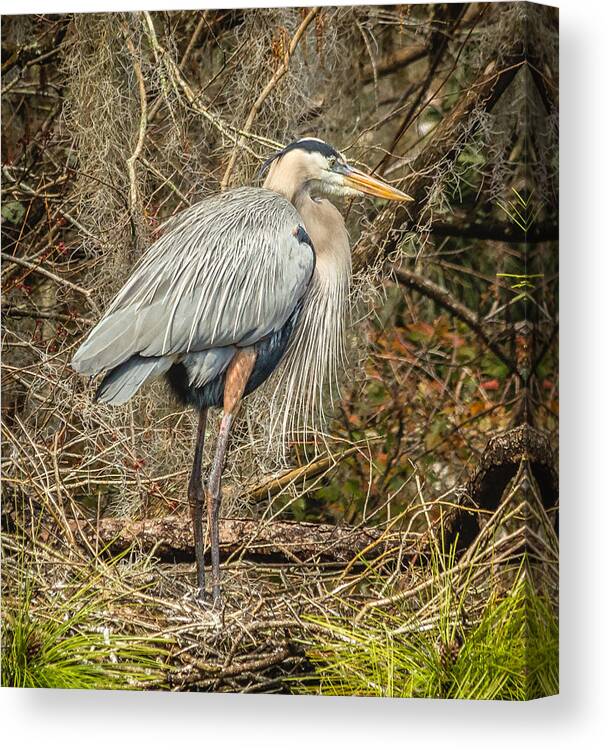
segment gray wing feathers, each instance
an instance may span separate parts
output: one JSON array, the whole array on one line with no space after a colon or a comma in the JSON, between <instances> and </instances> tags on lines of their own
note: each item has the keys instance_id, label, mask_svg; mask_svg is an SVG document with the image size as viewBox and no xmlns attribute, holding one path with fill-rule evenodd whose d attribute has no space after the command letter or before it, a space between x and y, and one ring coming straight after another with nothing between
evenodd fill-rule
<instances>
[{"instance_id":1,"label":"gray wing feathers","mask_svg":"<svg viewBox=\"0 0 608 750\"><path fill-rule=\"evenodd\" d=\"M283 327L306 290L314 268L314 254L311 248L297 239L293 231L303 223L295 208L285 199L271 191L255 188L242 188L208 199L189 209L172 222L170 230L152 245L103 318L77 352L71 365L78 371L91 374L116 366L134 354L152 357L198 352L217 347L246 346ZM195 377L198 382L206 366L202 365Z\"/></svg>"},{"instance_id":2,"label":"gray wing feathers","mask_svg":"<svg viewBox=\"0 0 608 750\"><path fill-rule=\"evenodd\" d=\"M147 312L139 316L134 315L132 310L119 310L105 316L91 332L85 341L78 350L71 364L74 369L84 374L93 375L105 369L109 369L122 363L139 349L134 344L145 345L146 331L150 316Z\"/></svg>"},{"instance_id":3,"label":"gray wing feathers","mask_svg":"<svg viewBox=\"0 0 608 750\"><path fill-rule=\"evenodd\" d=\"M153 358L145 358L135 354L125 362L111 370L104 378L97 391L96 397L99 401L116 405L126 403L146 381L158 377L169 369L172 364L172 359L167 357Z\"/></svg>"}]
</instances>

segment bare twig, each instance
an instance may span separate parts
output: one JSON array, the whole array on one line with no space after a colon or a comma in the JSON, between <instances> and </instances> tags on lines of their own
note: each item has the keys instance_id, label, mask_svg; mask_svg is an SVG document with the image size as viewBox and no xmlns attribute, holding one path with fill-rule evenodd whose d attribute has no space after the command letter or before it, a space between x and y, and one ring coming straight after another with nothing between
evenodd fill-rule
<instances>
[{"instance_id":1,"label":"bare twig","mask_svg":"<svg viewBox=\"0 0 608 750\"><path fill-rule=\"evenodd\" d=\"M245 129L241 129L230 126L224 122L207 108L200 104L199 99L181 73L178 66L158 40L150 14L144 11L143 15L146 22L148 35L156 55L164 63L177 90L181 90L185 96L191 108L203 117L225 136L235 143L242 139L251 139L268 146L275 147L280 144L249 132ZM242 147L257 158L256 154L244 144Z\"/></svg>"},{"instance_id":2,"label":"bare twig","mask_svg":"<svg viewBox=\"0 0 608 750\"><path fill-rule=\"evenodd\" d=\"M136 144L132 153L126 160L129 177L130 192L129 204L132 216L135 211L137 203L137 183L136 178L135 165L142 151L146 135L147 123L147 101L145 84L140 63L134 46L127 30L125 33L125 41L131 55L133 67L137 79L140 104L140 119L137 136Z\"/></svg>"},{"instance_id":3,"label":"bare twig","mask_svg":"<svg viewBox=\"0 0 608 750\"><path fill-rule=\"evenodd\" d=\"M0 255L5 262L9 262L17 264L46 277L58 284L69 288L87 298L87 299L92 304L92 293L88 290L68 280L57 275L38 264L32 263L24 259L6 254L3 251Z\"/></svg>"},{"instance_id":4,"label":"bare twig","mask_svg":"<svg viewBox=\"0 0 608 750\"><path fill-rule=\"evenodd\" d=\"M485 344L502 362L508 366L511 372L518 373L517 365L487 334L482 323L474 313L462 303L458 301L445 289L435 283L416 273L402 267L393 269L393 273L400 284L423 294L453 314L468 325L480 338Z\"/></svg>"}]
</instances>

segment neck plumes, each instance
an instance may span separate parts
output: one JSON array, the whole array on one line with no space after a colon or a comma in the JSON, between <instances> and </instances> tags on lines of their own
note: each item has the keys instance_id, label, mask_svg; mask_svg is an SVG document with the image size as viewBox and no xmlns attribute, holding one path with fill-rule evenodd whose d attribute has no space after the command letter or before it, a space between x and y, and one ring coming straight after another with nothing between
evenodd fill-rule
<instances>
[{"instance_id":1,"label":"neck plumes","mask_svg":"<svg viewBox=\"0 0 608 750\"><path fill-rule=\"evenodd\" d=\"M302 189L284 194L285 181L281 181L281 193L292 202L303 220L304 227L314 246L316 261L314 273L302 303L302 308L278 377L273 400L273 421L284 435L320 429L324 426L328 404L331 408L338 393L338 380L345 363L345 350L344 339L351 273L351 258L348 234L342 216L334 205L325 199L313 199L308 190ZM274 190L270 174L265 186Z\"/></svg>"}]
</instances>

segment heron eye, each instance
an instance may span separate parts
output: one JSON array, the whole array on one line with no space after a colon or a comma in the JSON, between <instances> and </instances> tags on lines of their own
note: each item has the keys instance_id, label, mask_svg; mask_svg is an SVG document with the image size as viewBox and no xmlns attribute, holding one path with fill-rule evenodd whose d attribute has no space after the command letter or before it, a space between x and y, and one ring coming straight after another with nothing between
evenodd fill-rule
<instances>
[{"instance_id":1,"label":"heron eye","mask_svg":"<svg viewBox=\"0 0 608 750\"><path fill-rule=\"evenodd\" d=\"M327 160L328 161L328 165L330 169L333 169L336 163L337 159L337 157L335 156L329 156Z\"/></svg>"}]
</instances>

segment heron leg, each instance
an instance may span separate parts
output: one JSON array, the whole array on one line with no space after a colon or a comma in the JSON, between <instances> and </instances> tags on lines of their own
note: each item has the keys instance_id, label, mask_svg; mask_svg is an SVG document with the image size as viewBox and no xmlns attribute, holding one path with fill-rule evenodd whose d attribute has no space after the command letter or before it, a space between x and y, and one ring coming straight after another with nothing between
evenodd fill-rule
<instances>
[{"instance_id":1,"label":"heron leg","mask_svg":"<svg viewBox=\"0 0 608 750\"><path fill-rule=\"evenodd\" d=\"M203 500L204 494L201 474L202 470L202 462L207 416L207 408L200 409L197 428L195 449L191 474L188 489L188 497L193 526L198 590L197 598L201 601L205 599L205 587L203 517Z\"/></svg>"},{"instance_id":2,"label":"heron leg","mask_svg":"<svg viewBox=\"0 0 608 750\"><path fill-rule=\"evenodd\" d=\"M220 569L219 546L219 513L221 498L221 479L230 429L233 419L233 414L223 413L217 441L216 450L208 482L208 523L210 531L212 574L212 593L214 605L218 605L220 601Z\"/></svg>"},{"instance_id":3,"label":"heron leg","mask_svg":"<svg viewBox=\"0 0 608 750\"><path fill-rule=\"evenodd\" d=\"M208 520L210 531L212 571L212 593L214 606L219 606L221 597L220 588L219 529L219 514L221 499L221 479L225 461L225 456L232 424L241 402L248 381L256 361L256 353L251 349L243 349L232 360L227 370L224 391L224 411L220 425L215 454L208 482Z\"/></svg>"}]
</instances>

